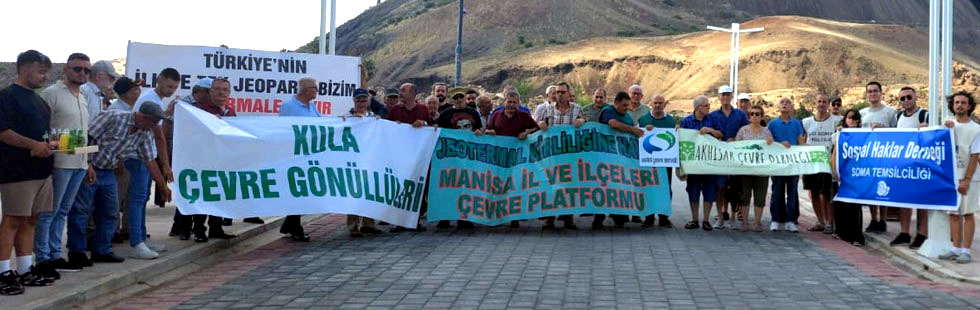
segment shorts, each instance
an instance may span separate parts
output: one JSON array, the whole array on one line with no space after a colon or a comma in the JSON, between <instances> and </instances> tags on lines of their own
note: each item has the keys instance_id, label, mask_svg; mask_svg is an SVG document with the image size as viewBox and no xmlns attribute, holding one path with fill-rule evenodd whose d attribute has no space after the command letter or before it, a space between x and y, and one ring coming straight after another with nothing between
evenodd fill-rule
<instances>
[{"instance_id":1,"label":"shorts","mask_svg":"<svg viewBox=\"0 0 980 310\"><path fill-rule=\"evenodd\" d=\"M769 176L742 176L741 180L742 184L742 198L744 199L744 203L747 205L751 202L754 207L759 208L764 208L766 204L766 198L769 185ZM750 201L753 197L754 197L754 201Z\"/></svg>"},{"instance_id":2,"label":"shorts","mask_svg":"<svg viewBox=\"0 0 980 310\"><path fill-rule=\"evenodd\" d=\"M52 179L49 177L45 179L42 179L0 184L0 205L3 215L12 216L29 217L35 214L45 212L49 212L53 210L53 196Z\"/></svg>"},{"instance_id":3,"label":"shorts","mask_svg":"<svg viewBox=\"0 0 980 310\"><path fill-rule=\"evenodd\" d=\"M804 190L809 190L813 192L820 193L826 195L831 195L833 191L832 189L833 179L832 175L829 173L817 173L819 174L802 175L803 187Z\"/></svg>"},{"instance_id":4,"label":"shorts","mask_svg":"<svg viewBox=\"0 0 980 310\"><path fill-rule=\"evenodd\" d=\"M958 210L950 213L961 215L967 215L976 213L980 212L980 201L977 200L980 199L980 182L971 182L970 187L966 195L962 195L960 200L960 204Z\"/></svg>"},{"instance_id":5,"label":"shorts","mask_svg":"<svg viewBox=\"0 0 980 310\"><path fill-rule=\"evenodd\" d=\"M718 175L716 181L716 188L719 189L724 189L727 183L729 176L725 175Z\"/></svg>"},{"instance_id":6,"label":"shorts","mask_svg":"<svg viewBox=\"0 0 980 310\"><path fill-rule=\"evenodd\" d=\"M712 203L716 201L717 180L717 176L713 175L687 175L687 181L686 190L689 196L689 201L692 203L696 203L700 201L703 195L704 202Z\"/></svg>"}]
</instances>

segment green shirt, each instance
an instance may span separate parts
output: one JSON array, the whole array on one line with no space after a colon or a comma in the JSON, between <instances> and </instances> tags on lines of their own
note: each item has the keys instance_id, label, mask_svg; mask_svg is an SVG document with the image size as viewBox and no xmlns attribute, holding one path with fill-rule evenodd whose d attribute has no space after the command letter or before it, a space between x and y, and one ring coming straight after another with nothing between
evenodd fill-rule
<instances>
[{"instance_id":1,"label":"green shirt","mask_svg":"<svg viewBox=\"0 0 980 310\"><path fill-rule=\"evenodd\" d=\"M628 113L632 119L634 124L636 124L641 116L650 114L651 110L647 105L641 103L635 110L630 110L626 113Z\"/></svg>"},{"instance_id":2,"label":"green shirt","mask_svg":"<svg viewBox=\"0 0 980 310\"><path fill-rule=\"evenodd\" d=\"M630 126L635 126L633 120L628 113L621 114L620 115L612 105L608 105L602 109L599 118L599 122L603 124L608 124L609 120L615 119L624 124Z\"/></svg>"},{"instance_id":3,"label":"green shirt","mask_svg":"<svg viewBox=\"0 0 980 310\"><path fill-rule=\"evenodd\" d=\"M599 116L602 109L609 105L605 105L601 108L596 108L594 104L589 104L588 106L581 108L581 114L583 118L584 118L586 122L599 122Z\"/></svg>"},{"instance_id":4,"label":"green shirt","mask_svg":"<svg viewBox=\"0 0 980 310\"><path fill-rule=\"evenodd\" d=\"M644 128L648 125L651 125L656 128L675 128L675 121L674 117L668 114L664 114L663 118L658 119L654 117L651 113L647 113L647 114L639 118L638 123L639 127Z\"/></svg>"}]
</instances>

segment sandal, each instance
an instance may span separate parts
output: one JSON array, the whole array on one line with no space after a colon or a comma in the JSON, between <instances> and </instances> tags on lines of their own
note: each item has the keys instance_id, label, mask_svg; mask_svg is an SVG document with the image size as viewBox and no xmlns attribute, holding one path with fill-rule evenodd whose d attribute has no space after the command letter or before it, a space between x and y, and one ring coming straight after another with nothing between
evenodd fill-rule
<instances>
[{"instance_id":1,"label":"sandal","mask_svg":"<svg viewBox=\"0 0 980 310\"><path fill-rule=\"evenodd\" d=\"M703 221L702 224L702 229L705 231L712 231L713 229L711 225L708 221Z\"/></svg>"},{"instance_id":2,"label":"sandal","mask_svg":"<svg viewBox=\"0 0 980 310\"><path fill-rule=\"evenodd\" d=\"M811 226L808 230L808 231L815 232L819 231L821 232L825 230L825 226L820 224L816 224L818 225Z\"/></svg>"},{"instance_id":3,"label":"sandal","mask_svg":"<svg viewBox=\"0 0 980 310\"><path fill-rule=\"evenodd\" d=\"M683 227L686 229L696 229L700 227L696 221L690 221Z\"/></svg>"},{"instance_id":4,"label":"sandal","mask_svg":"<svg viewBox=\"0 0 980 310\"><path fill-rule=\"evenodd\" d=\"M753 231L756 232L762 232L764 231L760 223L756 223L756 225L754 225L754 227Z\"/></svg>"}]
</instances>

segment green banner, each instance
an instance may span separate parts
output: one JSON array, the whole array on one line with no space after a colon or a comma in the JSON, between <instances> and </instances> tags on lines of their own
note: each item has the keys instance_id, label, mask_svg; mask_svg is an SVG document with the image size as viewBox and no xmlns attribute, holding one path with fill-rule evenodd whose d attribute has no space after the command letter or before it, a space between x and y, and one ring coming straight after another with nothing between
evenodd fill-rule
<instances>
[{"instance_id":1,"label":"green banner","mask_svg":"<svg viewBox=\"0 0 980 310\"><path fill-rule=\"evenodd\" d=\"M722 142L710 135L701 135L697 130L679 129L679 152L681 167L686 174L750 175L786 176L825 173L830 173L828 150L823 146L792 146L788 148L779 143L768 144L763 140L748 140L729 142Z\"/></svg>"},{"instance_id":2,"label":"green banner","mask_svg":"<svg viewBox=\"0 0 980 310\"><path fill-rule=\"evenodd\" d=\"M645 216L653 213L670 215L670 198L665 168L640 167L638 157L638 140L635 136L617 132L602 124L588 123L576 129L571 126L553 126L544 132L539 131L522 140L511 137L493 136L476 136L470 131L442 129L433 154L429 183L429 199L428 220L466 220L485 225L499 225L515 220L570 214L617 214Z\"/></svg>"}]
</instances>

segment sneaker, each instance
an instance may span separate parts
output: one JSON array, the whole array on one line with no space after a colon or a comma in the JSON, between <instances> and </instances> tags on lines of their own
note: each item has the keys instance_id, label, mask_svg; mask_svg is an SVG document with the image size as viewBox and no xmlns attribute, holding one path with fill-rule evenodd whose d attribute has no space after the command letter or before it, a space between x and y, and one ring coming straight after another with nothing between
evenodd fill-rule
<instances>
[{"instance_id":1,"label":"sneaker","mask_svg":"<svg viewBox=\"0 0 980 310\"><path fill-rule=\"evenodd\" d=\"M148 240L144 240L144 242L147 246L147 247L156 252L164 252L168 250L164 244L159 244L151 241L147 239Z\"/></svg>"},{"instance_id":2,"label":"sneaker","mask_svg":"<svg viewBox=\"0 0 980 310\"><path fill-rule=\"evenodd\" d=\"M770 226L770 230L773 232L777 232L781 230L781 227L780 223L775 222L771 222Z\"/></svg>"},{"instance_id":3,"label":"sneaker","mask_svg":"<svg viewBox=\"0 0 980 310\"><path fill-rule=\"evenodd\" d=\"M877 221L872 220L869 224L865 229L864 231L869 233L878 231L877 230Z\"/></svg>"},{"instance_id":4,"label":"sneaker","mask_svg":"<svg viewBox=\"0 0 980 310\"><path fill-rule=\"evenodd\" d=\"M37 274L45 278L53 281L58 280L62 277L59 272L55 270L53 266L51 265L51 261L44 261L46 262L41 262L34 266Z\"/></svg>"},{"instance_id":5,"label":"sneaker","mask_svg":"<svg viewBox=\"0 0 980 310\"><path fill-rule=\"evenodd\" d=\"M797 233L798 233L798 229L795 223L791 222L787 222L789 223L785 223L785 228L788 232Z\"/></svg>"},{"instance_id":6,"label":"sneaker","mask_svg":"<svg viewBox=\"0 0 980 310\"><path fill-rule=\"evenodd\" d=\"M82 266L74 263L69 262L62 258L58 258L58 259L50 261L49 263L56 271L63 272L77 272L82 270Z\"/></svg>"},{"instance_id":7,"label":"sneaker","mask_svg":"<svg viewBox=\"0 0 980 310\"><path fill-rule=\"evenodd\" d=\"M727 229L734 230L739 230L740 225L735 225L736 220L730 220L732 221L728 221L726 225Z\"/></svg>"},{"instance_id":8,"label":"sneaker","mask_svg":"<svg viewBox=\"0 0 980 310\"><path fill-rule=\"evenodd\" d=\"M887 224L885 220L883 220L878 222L879 224L877 232L880 233L886 233L887 231Z\"/></svg>"},{"instance_id":9,"label":"sneaker","mask_svg":"<svg viewBox=\"0 0 980 310\"><path fill-rule=\"evenodd\" d=\"M69 262L77 266L84 267L89 267L93 265L93 263L84 252L69 252L68 257Z\"/></svg>"},{"instance_id":10,"label":"sneaker","mask_svg":"<svg viewBox=\"0 0 980 310\"><path fill-rule=\"evenodd\" d=\"M960 253L956 259L955 261L960 264L966 264L971 262L972 260L971 255L968 253Z\"/></svg>"},{"instance_id":11,"label":"sneaker","mask_svg":"<svg viewBox=\"0 0 980 310\"><path fill-rule=\"evenodd\" d=\"M0 295L19 295L24 293L24 287L18 282L19 276L14 270L9 270L0 274Z\"/></svg>"},{"instance_id":12,"label":"sneaker","mask_svg":"<svg viewBox=\"0 0 980 310\"><path fill-rule=\"evenodd\" d=\"M826 234L830 235L834 233L834 226L832 225L826 225L824 228L823 233Z\"/></svg>"},{"instance_id":13,"label":"sneaker","mask_svg":"<svg viewBox=\"0 0 980 310\"><path fill-rule=\"evenodd\" d=\"M117 255L112 252L108 252L110 253L102 255L92 253L91 262L106 263L120 263L126 260L124 258Z\"/></svg>"},{"instance_id":14,"label":"sneaker","mask_svg":"<svg viewBox=\"0 0 980 310\"><path fill-rule=\"evenodd\" d=\"M909 244L911 241L911 236L907 233L900 233L897 237L888 244L893 247L903 244Z\"/></svg>"},{"instance_id":15,"label":"sneaker","mask_svg":"<svg viewBox=\"0 0 980 310\"><path fill-rule=\"evenodd\" d=\"M725 229L725 221L721 219L717 219L716 218L715 223L713 226L714 229Z\"/></svg>"},{"instance_id":16,"label":"sneaker","mask_svg":"<svg viewBox=\"0 0 980 310\"><path fill-rule=\"evenodd\" d=\"M23 274L18 277L18 282L22 285L28 287L39 287L48 286L54 283L54 280L47 278L40 274L40 270L36 266L32 266L29 272Z\"/></svg>"},{"instance_id":17,"label":"sneaker","mask_svg":"<svg viewBox=\"0 0 980 310\"><path fill-rule=\"evenodd\" d=\"M909 246L909 248L915 250L920 248L924 242L925 241L927 240L927 236L919 234L918 233L914 240Z\"/></svg>"},{"instance_id":18,"label":"sneaker","mask_svg":"<svg viewBox=\"0 0 980 310\"><path fill-rule=\"evenodd\" d=\"M950 250L945 253L938 256L938 259L943 260L955 260L958 258L959 254L954 252Z\"/></svg>"},{"instance_id":19,"label":"sneaker","mask_svg":"<svg viewBox=\"0 0 980 310\"><path fill-rule=\"evenodd\" d=\"M666 217L659 217L659 219L658 226L661 227L668 228L672 228L673 226L670 220Z\"/></svg>"},{"instance_id":20,"label":"sneaker","mask_svg":"<svg viewBox=\"0 0 980 310\"><path fill-rule=\"evenodd\" d=\"M447 220L440 220L436 226L437 229L446 229L450 228L450 222Z\"/></svg>"},{"instance_id":21,"label":"sneaker","mask_svg":"<svg viewBox=\"0 0 980 310\"><path fill-rule=\"evenodd\" d=\"M133 251L130 255L130 257L140 259L154 259L159 257L159 253L152 250L147 246L145 242L143 242L133 247Z\"/></svg>"}]
</instances>

